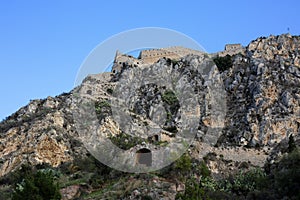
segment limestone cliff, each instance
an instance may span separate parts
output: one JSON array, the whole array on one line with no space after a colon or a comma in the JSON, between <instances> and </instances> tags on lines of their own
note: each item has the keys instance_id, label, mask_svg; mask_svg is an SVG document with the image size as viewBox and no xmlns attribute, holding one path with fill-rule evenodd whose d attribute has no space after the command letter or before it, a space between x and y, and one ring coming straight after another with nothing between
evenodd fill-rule
<instances>
[{"instance_id":1,"label":"limestone cliff","mask_svg":"<svg viewBox=\"0 0 300 200\"><path fill-rule=\"evenodd\" d=\"M225 66L225 70L220 70L219 80L223 82L226 95L226 100L227 107L224 127L218 137L215 145L205 149L206 154L215 154L214 158L207 162L210 169L216 177L229 175L231 170L239 167L241 163L262 167L267 163L274 163L278 156L287 151L289 138L291 134L299 144L300 117L300 37L284 34L277 36L270 36L266 38L259 38L251 42L247 47L237 54L229 56L233 66ZM54 167L59 167L66 163L73 163L76 159L87 156L88 152L82 143L82 139L77 131L74 121L74 96L78 91L98 103L100 111L96 114L101 125L100 132L105 133L107 137L116 137L123 133L118 122L111 117L112 113L105 101L109 99L118 82L125 73L133 67L147 67L144 63L136 63L136 66L121 63L118 73L107 73L87 76L81 85L68 93L44 99L34 100L4 120L0 124L0 177L18 169L23 164L28 163L32 165L47 163ZM156 119L151 105L158 99L163 99L166 89L153 86L146 87L139 90L139 97L132 98L137 102L129 112L129 116L134 116L134 123L152 125L151 119ZM158 67L166 66L185 74L196 84L194 88L203 99L207 98L206 93L207 82L204 78L192 73L192 66L210 57L202 53L198 55L188 55L176 60L165 57L152 64ZM159 145L166 144L173 140L176 129L180 129L180 119L178 115L178 106L175 101L163 106L168 112L162 114L170 120L162 125L164 130L160 135L150 137L139 135L146 140L136 142L137 146L147 141L153 145L157 144L152 140L159 140ZM205 111L208 105L203 102L199 102L199 126L195 133L196 137L188 152L193 159L203 158L203 143L209 127L219 123L210 119ZM146 183L151 185L155 188L168 187L165 193L145 189L145 193L156 198L168 197L168 199L174 199L176 193L184 190L184 186L162 178L153 178ZM129 196L127 199L133 199L141 193L143 183L135 181L136 187L127 188ZM123 141L127 146L132 140L127 138Z\"/></svg>"}]
</instances>

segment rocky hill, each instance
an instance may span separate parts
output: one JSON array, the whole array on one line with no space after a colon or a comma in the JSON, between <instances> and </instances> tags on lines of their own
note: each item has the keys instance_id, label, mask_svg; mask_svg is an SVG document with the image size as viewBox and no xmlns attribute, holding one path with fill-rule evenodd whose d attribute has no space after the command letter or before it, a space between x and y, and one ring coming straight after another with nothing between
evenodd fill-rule
<instances>
[{"instance_id":1,"label":"rocky hill","mask_svg":"<svg viewBox=\"0 0 300 200\"><path fill-rule=\"evenodd\" d=\"M254 39L241 53L221 57L217 54L189 55L176 60L163 57L155 63L141 66L133 66L125 62L119 73L106 73L87 76L81 85L70 92L45 99L34 100L0 123L0 199L10 199L20 185L24 188L26 174L42 170L52 170L59 187L63 199L222 199L264 199L299 198L300 185L299 181L300 155L298 148L300 141L300 36L282 35ZM153 172L138 174L118 171L104 165L97 160L101 153L97 152L97 148L102 148L102 143L91 147L95 139L108 138L116 145L125 152L131 152L133 161L138 148L151 149L155 160L156 151L172 144L178 149L185 138L189 141L190 137L182 134L188 125L195 125L194 134L185 154L172 164ZM142 76L150 68L162 75L165 86L152 83ZM186 78L187 82L192 84L188 87L181 86L181 79L174 79L167 75L172 72ZM86 123L98 123L95 134L89 135L93 128L81 129L85 124L77 119L84 119ZM116 98L116 94L126 98L123 103L129 105L127 110L120 112L122 108ZM194 91L198 105L184 99L194 99L183 91ZM147 83L140 87L136 87L134 80L141 80ZM214 110L209 102L215 101L222 106ZM270 187L258 185L264 181L276 184ZM221 85L212 92L209 88L214 86L211 82ZM132 119L132 126L128 127L126 122L127 116ZM95 113L95 118L87 118L87 113ZM182 95L174 92L180 85ZM198 73L194 66L202 68L202 73ZM212 97L217 90L219 99ZM175 80L177 86L167 85ZM135 89L135 95L131 95L131 88ZM185 112L184 105L192 114ZM286 180L287 175L295 177ZM136 68L142 69L136 74ZM117 155L110 152L113 157Z\"/></svg>"}]
</instances>

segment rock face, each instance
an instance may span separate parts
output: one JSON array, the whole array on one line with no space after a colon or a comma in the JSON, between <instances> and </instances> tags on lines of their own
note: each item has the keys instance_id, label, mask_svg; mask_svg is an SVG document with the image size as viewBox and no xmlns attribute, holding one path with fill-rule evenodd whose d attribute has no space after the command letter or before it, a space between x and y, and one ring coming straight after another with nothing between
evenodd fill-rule
<instances>
[{"instance_id":1,"label":"rock face","mask_svg":"<svg viewBox=\"0 0 300 200\"><path fill-rule=\"evenodd\" d=\"M296 61L299 56L298 49L300 45L299 37L293 37L289 35L282 35L280 36L271 36L268 38L260 38L251 42L247 48L247 56L236 56L232 68L222 74L224 78L225 86L228 93L229 110L227 121L227 126L224 131L225 140L239 145L256 146L273 146L281 142L282 140L287 138L290 134L299 135L299 117L300 111L299 102L300 104L299 93L300 77L299 75L300 69ZM222 140L221 144L224 144L224 140Z\"/></svg>"},{"instance_id":2,"label":"rock face","mask_svg":"<svg viewBox=\"0 0 300 200\"><path fill-rule=\"evenodd\" d=\"M18 168L22 164L28 163L34 165L45 163L47 163L53 166L58 166L65 162L73 160L74 155L78 154L84 154L85 150L77 139L77 133L74 127L71 110L71 94L63 94L54 98L50 97L43 100L34 100L1 123L1 133L0 144L1 160L0 175L2 176L14 169Z\"/></svg>"},{"instance_id":3,"label":"rock face","mask_svg":"<svg viewBox=\"0 0 300 200\"><path fill-rule=\"evenodd\" d=\"M176 70L183 74L187 74L187 79L193 83L193 88L199 97L199 106L194 108L192 112L199 115L199 125L195 132L196 137L188 152L194 159L199 159L212 152L232 162L247 163L261 167L271 154L278 151L278 146L286 144L290 135L294 135L295 141L299 140L300 124L300 37L284 34L279 36L271 36L267 38L259 38L253 41L245 48L238 49L239 54L232 55L232 66L218 73L217 67L212 64L208 74L209 79L193 72L193 67L210 58L206 55L187 55L175 61L167 58L162 58L152 65L160 70L167 66L167 70ZM74 96L78 91L86 97L95 101L98 109L97 118L101 124L99 131L101 136L114 137L116 141L123 134L121 121L116 120L111 117L112 113L110 106L106 103L122 79L122 75L126 74L133 80L139 76L128 73L132 67L148 68L143 62L134 66L125 63L118 63L118 71L114 73L107 73L88 76L79 87L68 93L41 100L34 100L0 123L0 177L5 175L18 168L25 163L35 165L45 163L57 167L67 162L73 162L76 157L85 156L87 153L74 122ZM139 126L135 130L143 140L137 140L127 137L123 140L127 144L144 145L148 142L149 146L157 144L161 145L170 143L177 138L176 134L182 123L182 119L179 114L181 109L177 100L173 98L173 94L163 88L150 85L139 88L137 95L128 100L135 102L130 109L127 114L134 118L134 123ZM208 111L209 105L206 100L211 100L207 87L210 83L209 80L218 81L223 84L226 97L221 101L226 101L227 109L219 111L226 114L224 124L221 124L218 118L213 119ZM145 191L153 198L175 199L176 192L183 191L185 186L180 183L175 184L164 180L153 179L148 183L156 188L170 188L160 193L150 188L134 187L129 195L128 199L133 199ZM215 145L208 148L203 148L203 143L209 141L208 135L209 127L221 128ZM80 187L75 184L62 190L65 199L70 199L77 195ZM209 166L213 173L217 175L228 166L224 162L210 161ZM154 124L162 126L164 131L147 136L143 134L143 124L155 128ZM163 118L167 118L167 121L161 122ZM255 155L259 159L254 159Z\"/></svg>"}]
</instances>

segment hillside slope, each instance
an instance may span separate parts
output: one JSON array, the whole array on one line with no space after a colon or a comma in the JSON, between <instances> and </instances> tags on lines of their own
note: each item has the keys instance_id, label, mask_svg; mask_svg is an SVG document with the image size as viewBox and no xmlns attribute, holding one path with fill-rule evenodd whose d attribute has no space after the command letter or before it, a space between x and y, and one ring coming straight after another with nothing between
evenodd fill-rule
<instances>
[{"instance_id":1,"label":"hillside slope","mask_svg":"<svg viewBox=\"0 0 300 200\"><path fill-rule=\"evenodd\" d=\"M87 76L80 86L67 93L45 99L34 100L0 123L0 165L1 189L4 198L9 198L16 183L22 179L15 174L22 174L21 166L33 166L38 169L50 168L60 172L58 179L64 199L141 199L145 198L160 199L175 199L188 190L189 186L197 187L189 181L193 180L200 181L205 177L208 184L216 184L213 180L224 180L239 173L250 171L255 167L264 168L266 174L278 169L282 156L290 152L291 143L299 146L300 116L300 36L282 35L255 39L245 48L245 52L230 56L212 58L208 55L189 55L178 60L163 58L151 65L162 74L172 70L187 78L200 103L195 108L200 109L195 114L198 118L194 141L189 146L186 154L170 166L149 174L131 174L111 169L96 160L95 152L89 152L83 144L92 141L78 126L78 116L85 114L77 110L87 100L94 102L93 107L99 124L97 137L107 137L122 149L134 150L135 146L163 148L167 145L180 140L183 136L179 134L183 129L181 97L175 95L166 88L151 84L138 88L136 95L130 96L129 100L134 103L125 113L133 118L133 124L142 128L122 127L122 120L115 119L118 107L112 103L117 90L126 93L126 84L131 87L132 81L139 78L130 73L134 67L124 63L122 71L116 74L108 73ZM209 79L221 83L224 94L222 101L226 103L226 109L215 111L220 116L224 115L224 125L219 118L213 118L208 107L212 97L208 95ZM253 190L237 191L229 189L220 193L226 200L232 192L238 198L244 199ZM204 62L208 62L210 79L194 71L193 65L201 66ZM159 125L161 129L157 140L144 134L143 124L153 131ZM155 117L153 105L159 100L163 102L160 108L166 110ZM206 187L200 185L204 192L216 190L217 186ZM162 123L159 115L169 119ZM211 134L218 131L214 137L211 140ZM216 61L217 67L208 60Z\"/></svg>"}]
</instances>

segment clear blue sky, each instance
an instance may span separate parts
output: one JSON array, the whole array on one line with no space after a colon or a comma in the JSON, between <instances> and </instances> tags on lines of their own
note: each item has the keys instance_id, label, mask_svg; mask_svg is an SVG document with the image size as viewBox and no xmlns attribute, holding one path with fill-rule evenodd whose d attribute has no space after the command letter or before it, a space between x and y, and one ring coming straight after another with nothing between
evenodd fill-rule
<instances>
[{"instance_id":1,"label":"clear blue sky","mask_svg":"<svg viewBox=\"0 0 300 200\"><path fill-rule=\"evenodd\" d=\"M72 0L57 1L8 0L0 2L0 83L1 87L0 112L0 120L11 114L28 103L30 99L44 98L48 96L53 96L70 91L73 87L77 72L82 62L92 49L102 41L115 34L130 29L144 27L162 27L176 30L190 36L203 46L209 52L215 52L223 49L225 43L241 43L245 46L252 40L258 37L286 33L289 27L291 34L300 35L300 23L299 16L300 4L298 0L279 1L274 0L230 1L199 0L191 1L155 1L80 1Z\"/></svg>"}]
</instances>

